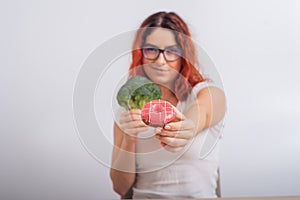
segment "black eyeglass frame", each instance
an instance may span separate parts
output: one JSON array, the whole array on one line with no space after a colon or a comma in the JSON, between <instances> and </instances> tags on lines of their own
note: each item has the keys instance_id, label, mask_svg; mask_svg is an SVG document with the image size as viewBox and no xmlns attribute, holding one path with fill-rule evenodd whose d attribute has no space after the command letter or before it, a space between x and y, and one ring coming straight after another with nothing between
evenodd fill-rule
<instances>
[{"instance_id":1,"label":"black eyeglass frame","mask_svg":"<svg viewBox=\"0 0 300 200\"><path fill-rule=\"evenodd\" d=\"M177 60L181 57L182 57L182 51L179 47L178 49L179 53L177 53L170 51L170 49L173 47L168 47L164 49L161 49L155 46L146 45L141 48L142 50L143 55L146 59L151 60L157 60L160 54L162 53L164 57L164 59L168 62L173 62ZM143 51L148 48L151 48L159 51L155 58L151 58L147 57L146 53ZM167 59L166 54L165 56L165 51L168 51L169 50L169 52L178 56L176 59Z\"/></svg>"}]
</instances>

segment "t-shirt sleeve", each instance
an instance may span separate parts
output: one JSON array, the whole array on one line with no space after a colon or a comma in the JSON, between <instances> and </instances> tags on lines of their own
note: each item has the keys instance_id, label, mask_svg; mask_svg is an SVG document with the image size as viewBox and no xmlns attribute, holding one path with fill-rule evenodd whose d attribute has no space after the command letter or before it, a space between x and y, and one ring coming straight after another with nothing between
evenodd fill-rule
<instances>
[{"instance_id":1,"label":"t-shirt sleeve","mask_svg":"<svg viewBox=\"0 0 300 200\"><path fill-rule=\"evenodd\" d=\"M204 81L197 84L193 87L192 92L192 93L197 94L203 89L207 87L216 87L222 90L223 90L222 87L215 83L215 82L208 80L209 81Z\"/></svg>"}]
</instances>

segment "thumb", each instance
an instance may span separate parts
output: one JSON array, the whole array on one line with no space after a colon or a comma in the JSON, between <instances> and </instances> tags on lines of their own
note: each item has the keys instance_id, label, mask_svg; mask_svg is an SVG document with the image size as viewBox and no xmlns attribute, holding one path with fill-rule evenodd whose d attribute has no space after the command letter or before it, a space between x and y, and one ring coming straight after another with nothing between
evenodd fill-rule
<instances>
[{"instance_id":1,"label":"thumb","mask_svg":"<svg viewBox=\"0 0 300 200\"><path fill-rule=\"evenodd\" d=\"M182 114L184 113L181 113L174 105L173 107L175 114L175 119L179 120L177 121L182 121L186 119L186 117Z\"/></svg>"}]
</instances>

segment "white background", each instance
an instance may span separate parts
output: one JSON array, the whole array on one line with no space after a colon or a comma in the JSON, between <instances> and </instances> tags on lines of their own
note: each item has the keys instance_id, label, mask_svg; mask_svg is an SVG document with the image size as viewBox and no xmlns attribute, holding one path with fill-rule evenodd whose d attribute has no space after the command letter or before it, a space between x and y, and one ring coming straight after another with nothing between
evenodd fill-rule
<instances>
[{"instance_id":1,"label":"white background","mask_svg":"<svg viewBox=\"0 0 300 200\"><path fill-rule=\"evenodd\" d=\"M120 198L113 191L109 176L109 169L99 163L88 154L81 144L74 127L72 105L72 94L74 85L81 66L90 53L106 40L119 33L137 28L144 18L159 10L174 11L181 15L188 23L195 38L206 50L215 63L222 78L228 101L228 111L221 148L221 183L223 197L246 196L300 195L299 187L300 183L300 130L299 126L300 112L300 81L298 77L300 73L300 2L296 0L222 0L177 1L119 1L111 0L105 3L98 1L75 1L1 0L0 5L0 119L0 148L0 199L115 199ZM104 148L103 153L108 153Z\"/></svg>"}]
</instances>

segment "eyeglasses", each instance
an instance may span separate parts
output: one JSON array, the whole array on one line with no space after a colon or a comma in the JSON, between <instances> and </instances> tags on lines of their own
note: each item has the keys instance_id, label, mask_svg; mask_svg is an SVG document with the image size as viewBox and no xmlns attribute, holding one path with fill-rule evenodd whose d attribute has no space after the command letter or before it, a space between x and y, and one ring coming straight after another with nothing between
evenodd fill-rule
<instances>
[{"instance_id":1,"label":"eyeglasses","mask_svg":"<svg viewBox=\"0 0 300 200\"><path fill-rule=\"evenodd\" d=\"M156 47L152 46L146 46L142 47L143 56L147 59L151 60L155 60L159 57L160 53L163 53L163 55L166 61L171 62L175 61L181 57L182 55L182 50L177 47L168 47L165 49L160 49Z\"/></svg>"}]
</instances>

